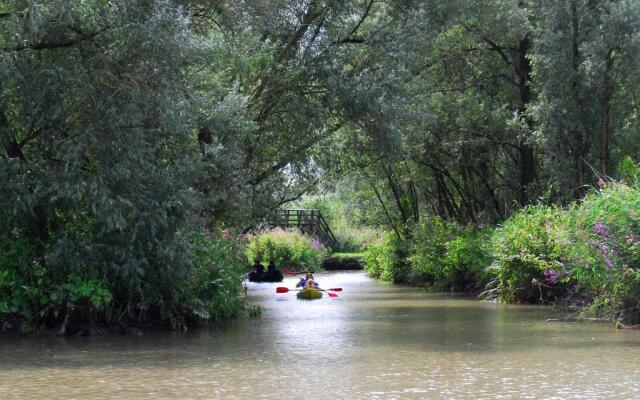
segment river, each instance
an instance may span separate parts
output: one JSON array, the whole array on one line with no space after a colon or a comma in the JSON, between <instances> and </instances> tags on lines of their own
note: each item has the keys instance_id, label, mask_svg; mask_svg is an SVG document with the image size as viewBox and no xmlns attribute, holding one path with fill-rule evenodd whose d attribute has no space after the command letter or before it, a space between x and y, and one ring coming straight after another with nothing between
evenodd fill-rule
<instances>
[{"instance_id":1,"label":"river","mask_svg":"<svg viewBox=\"0 0 640 400\"><path fill-rule=\"evenodd\" d=\"M445 294L429 294L419 289L396 286L370 279L361 272L320 273L316 278L323 287L344 287L339 297L308 301L297 300L293 293L275 294L275 286L294 286L291 277L278 284L249 284L249 297L264 308L260 319L240 318L222 328L201 329L186 333L95 337L2 339L0 346L0 399L416 399L585 399L640 398L640 332L615 330L610 325L593 323L544 322L558 314L548 307L505 305Z\"/></svg>"}]
</instances>

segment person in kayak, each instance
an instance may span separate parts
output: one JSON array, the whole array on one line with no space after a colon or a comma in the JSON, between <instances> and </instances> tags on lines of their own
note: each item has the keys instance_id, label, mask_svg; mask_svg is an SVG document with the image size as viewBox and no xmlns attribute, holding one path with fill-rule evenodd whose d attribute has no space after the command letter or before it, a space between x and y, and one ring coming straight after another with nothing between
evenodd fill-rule
<instances>
[{"instance_id":1,"label":"person in kayak","mask_svg":"<svg viewBox=\"0 0 640 400\"><path fill-rule=\"evenodd\" d=\"M253 267L253 271L257 274L259 275L264 274L265 270L264 271L264 267L260 262L256 260L254 263Z\"/></svg>"},{"instance_id":2,"label":"person in kayak","mask_svg":"<svg viewBox=\"0 0 640 400\"><path fill-rule=\"evenodd\" d=\"M309 273L304 277L306 278L300 278L299 282L296 285L296 287L304 288L307 287L311 287L318 288L318 284L311 273Z\"/></svg>"},{"instance_id":3,"label":"person in kayak","mask_svg":"<svg viewBox=\"0 0 640 400\"><path fill-rule=\"evenodd\" d=\"M270 261L267 268L267 272L269 273L273 273L278 270L273 260L270 260Z\"/></svg>"}]
</instances>

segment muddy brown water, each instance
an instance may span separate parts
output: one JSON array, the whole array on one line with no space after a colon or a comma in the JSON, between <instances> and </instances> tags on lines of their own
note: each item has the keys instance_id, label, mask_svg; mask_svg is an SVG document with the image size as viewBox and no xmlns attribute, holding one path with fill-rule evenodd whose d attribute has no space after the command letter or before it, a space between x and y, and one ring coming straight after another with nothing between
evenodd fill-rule
<instances>
[{"instance_id":1,"label":"muddy brown water","mask_svg":"<svg viewBox=\"0 0 640 400\"><path fill-rule=\"evenodd\" d=\"M0 399L380 399L640 399L640 332L615 330L604 324L544 322L559 314L548 307L503 305L457 296L426 293L422 290L397 286L369 279L361 272L333 272L316 276L323 287L344 287L338 298L309 301L297 300L294 294L275 295L275 286L294 286L291 277L279 284L249 284L249 297L265 309L262 319L241 318L223 328L202 329L184 334L156 334L140 336L116 336L85 338L3 339L0 345Z\"/></svg>"}]
</instances>

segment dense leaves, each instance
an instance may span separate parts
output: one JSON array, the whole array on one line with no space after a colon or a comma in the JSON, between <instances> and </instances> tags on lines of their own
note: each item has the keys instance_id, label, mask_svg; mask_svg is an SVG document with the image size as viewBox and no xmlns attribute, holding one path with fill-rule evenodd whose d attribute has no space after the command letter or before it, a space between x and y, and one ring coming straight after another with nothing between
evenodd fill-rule
<instances>
[{"instance_id":1,"label":"dense leaves","mask_svg":"<svg viewBox=\"0 0 640 400\"><path fill-rule=\"evenodd\" d=\"M313 271L317 270L328 253L326 248L322 244L319 239L312 238L293 230L287 231L280 229L275 229L262 232L250 238L249 239L246 250L247 259L251 264L260 263L266 266L271 263L275 264L279 268L285 268L294 271Z\"/></svg>"},{"instance_id":2,"label":"dense leaves","mask_svg":"<svg viewBox=\"0 0 640 400\"><path fill-rule=\"evenodd\" d=\"M63 333L70 319L82 324L96 310L105 322L145 322L150 314L159 322L169 323L193 313L185 307L184 289L198 269L192 231L198 228L199 197L195 185L201 169L189 111L190 100L186 91L190 81L187 67L201 52L191 32L187 16L169 2L65 2L3 3L1 26L2 49L0 126L4 151L0 161L0 183L3 255L0 300L5 312L16 313L33 322L42 321L45 327L60 324ZM240 283L237 274L233 287Z\"/></svg>"}]
</instances>

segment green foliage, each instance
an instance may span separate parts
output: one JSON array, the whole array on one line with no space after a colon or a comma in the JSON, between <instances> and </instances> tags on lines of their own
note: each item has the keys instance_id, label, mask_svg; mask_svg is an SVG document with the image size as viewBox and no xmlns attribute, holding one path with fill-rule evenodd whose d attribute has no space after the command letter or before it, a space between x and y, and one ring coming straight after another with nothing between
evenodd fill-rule
<instances>
[{"instance_id":1,"label":"green foliage","mask_svg":"<svg viewBox=\"0 0 640 400\"><path fill-rule=\"evenodd\" d=\"M334 231L338 243L336 249L336 250L347 253L354 252L361 252L380 235L378 229L366 228L345 228L343 229Z\"/></svg>"},{"instance_id":2,"label":"green foliage","mask_svg":"<svg viewBox=\"0 0 640 400\"><path fill-rule=\"evenodd\" d=\"M332 257L350 259L354 259L363 258L364 254L365 253L359 252L335 252L331 254Z\"/></svg>"},{"instance_id":3,"label":"green foliage","mask_svg":"<svg viewBox=\"0 0 640 400\"><path fill-rule=\"evenodd\" d=\"M303 270L316 270L321 264L323 259L328 255L328 251L319 240L310 237L293 230L274 229L260 233L250 238L247 247L246 252L247 258L250 263L259 262L266 264L273 262L280 268L289 268L300 271Z\"/></svg>"},{"instance_id":4,"label":"green foliage","mask_svg":"<svg viewBox=\"0 0 640 400\"><path fill-rule=\"evenodd\" d=\"M566 209L543 205L531 206L517 213L502 224L492 235L492 246L494 261L491 272L496 275L501 300L509 302L518 301L536 302L553 301L564 296L569 300L589 304L586 313L605 318L638 321L640 316L637 300L640 296L639 274L640 266L640 188L622 183L608 182L601 189L592 191L581 201Z\"/></svg>"},{"instance_id":5,"label":"green foliage","mask_svg":"<svg viewBox=\"0 0 640 400\"><path fill-rule=\"evenodd\" d=\"M77 275L71 275L67 281L62 287L67 295L67 301L77 304L80 303L88 303L90 307L96 310L103 310L106 305L110 303L112 299L112 295L107 288L105 283L94 279L83 279Z\"/></svg>"},{"instance_id":6,"label":"green foliage","mask_svg":"<svg viewBox=\"0 0 640 400\"><path fill-rule=\"evenodd\" d=\"M508 302L515 302L519 301L532 302L554 299L558 292L548 290L559 279L565 280L571 264L578 261L572 251L573 247L572 237L575 227L561 208L538 205L528 207L516 213L495 230L492 236L492 253L493 257L492 272L497 277L500 290L500 300ZM546 280L545 275L549 277L554 277Z\"/></svg>"},{"instance_id":7,"label":"green foliage","mask_svg":"<svg viewBox=\"0 0 640 400\"><path fill-rule=\"evenodd\" d=\"M239 306L235 294L239 284L234 267L224 262L218 271L205 273L195 254L210 245L197 239L207 203L197 191L202 181L216 176L208 167L214 165L219 173L231 153L204 151L197 141L200 113L187 110L215 109L217 119L207 119L215 127L236 133L251 131L252 123L233 116L242 114L243 98L221 90L209 94L215 98L221 92L226 96L219 107L209 107L194 87L200 76L194 76L192 67L211 56L210 49L196 37L185 9L169 1L8 2L0 22L0 149L0 312L25 321L37 328L59 327L66 333L67 324L149 324L182 328L194 319L232 315ZM196 275L217 284L193 291L188 288Z\"/></svg>"},{"instance_id":8,"label":"green foliage","mask_svg":"<svg viewBox=\"0 0 640 400\"><path fill-rule=\"evenodd\" d=\"M485 231L475 229L471 226L463 227L453 222L434 218L412 227L410 239L400 242L395 235L387 235L381 240L367 248L364 254L365 268L371 276L382 279L430 287L438 290L475 291L480 290L489 279L485 269L490 262L488 248L488 237Z\"/></svg>"},{"instance_id":9,"label":"green foliage","mask_svg":"<svg viewBox=\"0 0 640 400\"><path fill-rule=\"evenodd\" d=\"M245 306L244 301L241 297L241 282L244 277L245 269L244 245L230 238L219 238L213 237L207 238L202 235L197 235L194 241L195 249L194 259L195 263L195 270L189 281L185 294L186 298L184 303L190 305L190 312L204 319L212 318L216 319L233 317Z\"/></svg>"},{"instance_id":10,"label":"green foliage","mask_svg":"<svg viewBox=\"0 0 640 400\"><path fill-rule=\"evenodd\" d=\"M430 283L433 287L446 290L461 291L469 290L476 291L484 287L488 279L486 268L490 263L487 231L479 230L469 225L464 227L452 222L447 222L435 218L416 226L412 240L412 246L411 264L413 272L416 276L415 280L421 283Z\"/></svg>"},{"instance_id":11,"label":"green foliage","mask_svg":"<svg viewBox=\"0 0 640 400\"><path fill-rule=\"evenodd\" d=\"M620 160L619 175L629 186L637 182L638 166L627 157L639 154L638 84L640 80L640 3L636 1L565 2L461 1L457 2L317 1L210 2L199 0L27 1L7 0L0 10L0 309L51 327L61 323L71 302L77 316L99 312L105 321L115 316L142 323L151 320L181 328L191 316L232 315L237 307L237 271L229 249L198 237L204 231L252 226L275 208L312 190L320 179L336 193L307 201L327 216L343 251L368 250L372 274L396 281L409 281L456 289L475 279L485 280L479 266L487 259L483 235L466 226L503 222L518 205L530 204L548 187L550 200L565 204L585 195L584 188L595 180L588 172L587 164L607 175ZM538 206L516 214L492 238L495 265L505 300L551 299L563 293L553 281L594 297L614 291L629 299L635 262L633 215L622 211L636 206L634 189L610 185L568 210ZM310 266L319 254L293 242L286 250L267 243L254 246L255 257ZM382 227L394 234L369 245L375 234L352 226ZM220 255L220 269L205 269L202 259ZM592 236L598 223L608 226L608 239ZM628 265L618 278L607 264ZM430 224L442 237L429 237ZM209 283L194 287L197 276ZM200 297L215 298L215 307Z\"/></svg>"},{"instance_id":12,"label":"green foliage","mask_svg":"<svg viewBox=\"0 0 640 400\"><path fill-rule=\"evenodd\" d=\"M406 256L406 252L402 243L394 234L385 234L379 239L367 247L364 252L364 267L368 274L372 277L395 282L404 282L408 272Z\"/></svg>"},{"instance_id":13,"label":"green foliage","mask_svg":"<svg viewBox=\"0 0 640 400\"><path fill-rule=\"evenodd\" d=\"M592 299L589 311L602 317L632 321L640 321L640 310L636 302L640 295L639 275L640 271L640 187L610 182L599 190L589 193L582 202L570 211L579 228L576 232L576 241L582 243L588 258L576 268L574 273L577 281L587 296Z\"/></svg>"},{"instance_id":14,"label":"green foliage","mask_svg":"<svg viewBox=\"0 0 640 400\"><path fill-rule=\"evenodd\" d=\"M618 173L621 179L631 184L636 183L640 180L640 164L636 163L631 157L627 156L619 163L618 168Z\"/></svg>"},{"instance_id":15,"label":"green foliage","mask_svg":"<svg viewBox=\"0 0 640 400\"><path fill-rule=\"evenodd\" d=\"M334 192L329 193L322 195L314 195L306 196L300 200L294 203L294 207L306 209L319 209L335 236L337 241L336 251L344 252L359 252L364 250L370 243L376 239L379 233L377 229L364 227L361 224L358 215L359 207L355 205L350 193L342 187L344 185L339 185Z\"/></svg>"}]
</instances>

